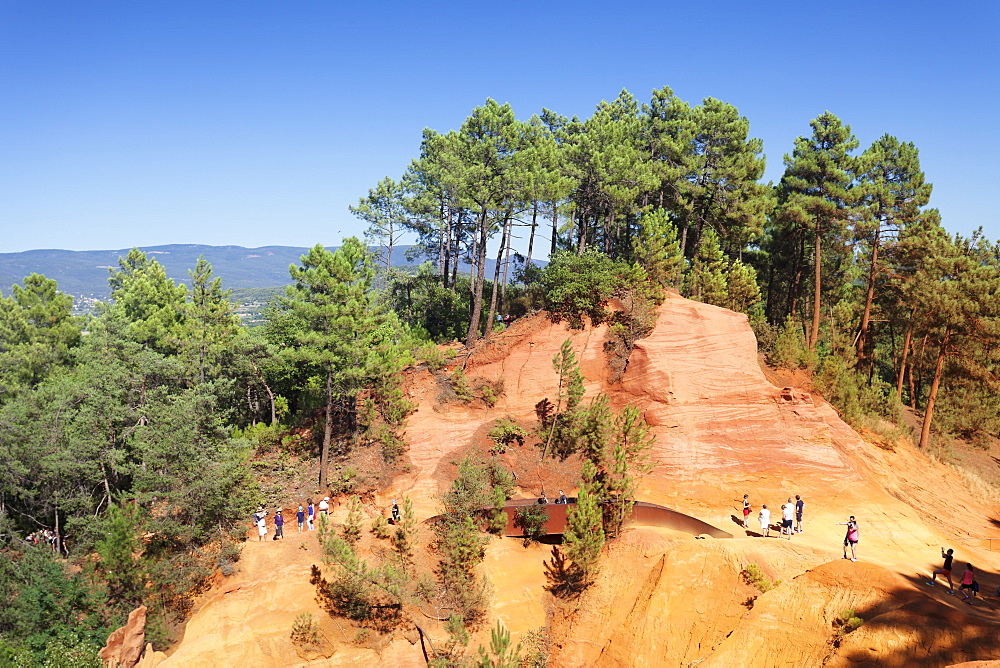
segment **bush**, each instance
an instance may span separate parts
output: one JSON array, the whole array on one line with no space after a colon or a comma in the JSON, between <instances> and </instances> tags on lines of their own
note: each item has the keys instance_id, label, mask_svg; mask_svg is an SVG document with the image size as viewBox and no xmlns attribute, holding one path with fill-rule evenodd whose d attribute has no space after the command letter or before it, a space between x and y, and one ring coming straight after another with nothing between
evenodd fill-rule
<instances>
[{"instance_id":1,"label":"bush","mask_svg":"<svg viewBox=\"0 0 1000 668\"><path fill-rule=\"evenodd\" d=\"M524 440L528 433L525 429L516 424L510 416L498 420L488 433L488 437L494 441L494 447L490 449L491 454L503 454L514 441L523 446Z\"/></svg>"},{"instance_id":2,"label":"bush","mask_svg":"<svg viewBox=\"0 0 1000 668\"><path fill-rule=\"evenodd\" d=\"M519 508L516 514L515 521L515 525L523 529L525 535L524 544L527 545L533 540L537 541L545 533L544 528L548 518L545 507L541 505L531 505Z\"/></svg>"},{"instance_id":3,"label":"bush","mask_svg":"<svg viewBox=\"0 0 1000 668\"><path fill-rule=\"evenodd\" d=\"M741 574L745 581L756 588L762 593L769 591L781 584L781 580L769 580L757 564L749 564L742 570Z\"/></svg>"},{"instance_id":4,"label":"bush","mask_svg":"<svg viewBox=\"0 0 1000 668\"><path fill-rule=\"evenodd\" d=\"M297 615L293 623L290 636L293 643L318 645L319 639L319 625L313 618L312 614L308 612L304 612Z\"/></svg>"},{"instance_id":5,"label":"bush","mask_svg":"<svg viewBox=\"0 0 1000 668\"><path fill-rule=\"evenodd\" d=\"M445 349L443 350L436 345L431 344L422 347L415 352L415 356L426 363L431 370L437 371L443 368L454 359L456 354L453 349Z\"/></svg>"},{"instance_id":6,"label":"bush","mask_svg":"<svg viewBox=\"0 0 1000 668\"><path fill-rule=\"evenodd\" d=\"M842 611L839 617L834 620L834 627L837 628L837 635L841 636L851 632L863 625L864 619L857 616L853 609L847 609Z\"/></svg>"}]
</instances>

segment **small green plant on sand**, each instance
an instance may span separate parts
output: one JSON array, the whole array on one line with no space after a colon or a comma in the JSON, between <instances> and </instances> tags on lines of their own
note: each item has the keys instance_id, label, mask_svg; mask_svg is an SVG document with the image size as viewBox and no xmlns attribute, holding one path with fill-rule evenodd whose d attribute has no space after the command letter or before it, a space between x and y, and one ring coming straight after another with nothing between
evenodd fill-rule
<instances>
[{"instance_id":1,"label":"small green plant on sand","mask_svg":"<svg viewBox=\"0 0 1000 668\"><path fill-rule=\"evenodd\" d=\"M294 643L303 644L317 644L319 641L319 628L318 624L313 618L312 613L304 612L296 616L291 631L291 639Z\"/></svg>"},{"instance_id":2,"label":"small green plant on sand","mask_svg":"<svg viewBox=\"0 0 1000 668\"><path fill-rule=\"evenodd\" d=\"M767 592L781 584L781 580L771 580L766 576L758 565L751 563L746 566L741 573L744 580L749 584L753 586L763 593Z\"/></svg>"},{"instance_id":3,"label":"small green plant on sand","mask_svg":"<svg viewBox=\"0 0 1000 668\"><path fill-rule=\"evenodd\" d=\"M846 609L841 612L839 617L834 620L834 627L837 628L837 635L841 636L851 632L857 629L864 623L864 619L856 615L854 609Z\"/></svg>"},{"instance_id":4,"label":"small green plant on sand","mask_svg":"<svg viewBox=\"0 0 1000 668\"><path fill-rule=\"evenodd\" d=\"M524 440L527 435L527 431L515 423L512 418L508 416L497 421L488 433L489 438L495 442L489 453L493 454L503 454L515 441L520 445L524 445Z\"/></svg>"}]
</instances>

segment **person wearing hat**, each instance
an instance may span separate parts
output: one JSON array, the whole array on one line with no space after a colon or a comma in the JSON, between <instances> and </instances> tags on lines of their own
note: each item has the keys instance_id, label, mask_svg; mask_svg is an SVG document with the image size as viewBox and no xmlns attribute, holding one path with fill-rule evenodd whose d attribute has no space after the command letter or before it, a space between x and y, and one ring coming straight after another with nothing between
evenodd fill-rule
<instances>
[{"instance_id":1,"label":"person wearing hat","mask_svg":"<svg viewBox=\"0 0 1000 668\"><path fill-rule=\"evenodd\" d=\"M319 513L324 516L328 515L329 507L329 497L324 497L318 506Z\"/></svg>"},{"instance_id":2,"label":"person wearing hat","mask_svg":"<svg viewBox=\"0 0 1000 668\"><path fill-rule=\"evenodd\" d=\"M400 511L396 499L392 500L391 516L394 523L398 523L400 519Z\"/></svg>"},{"instance_id":3,"label":"person wearing hat","mask_svg":"<svg viewBox=\"0 0 1000 668\"><path fill-rule=\"evenodd\" d=\"M266 516L266 511L260 509L256 515L257 519L257 526L259 538L259 541L263 541L265 536L267 535Z\"/></svg>"},{"instance_id":4,"label":"person wearing hat","mask_svg":"<svg viewBox=\"0 0 1000 668\"><path fill-rule=\"evenodd\" d=\"M275 529L275 539L283 539L283 528L284 520L281 509L277 509L276 514L274 519Z\"/></svg>"},{"instance_id":5,"label":"person wearing hat","mask_svg":"<svg viewBox=\"0 0 1000 668\"><path fill-rule=\"evenodd\" d=\"M298 533L302 533L304 528L305 520L305 514L304 507L300 505L298 508L296 515Z\"/></svg>"}]
</instances>

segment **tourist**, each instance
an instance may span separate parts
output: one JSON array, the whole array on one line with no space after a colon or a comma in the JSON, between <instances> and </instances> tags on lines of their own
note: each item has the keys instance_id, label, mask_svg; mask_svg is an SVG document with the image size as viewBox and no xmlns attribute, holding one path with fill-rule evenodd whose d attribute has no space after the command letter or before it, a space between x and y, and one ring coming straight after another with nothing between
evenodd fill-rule
<instances>
[{"instance_id":1,"label":"tourist","mask_svg":"<svg viewBox=\"0 0 1000 668\"><path fill-rule=\"evenodd\" d=\"M391 516L394 524L398 523L400 519L400 510L396 499L392 499Z\"/></svg>"},{"instance_id":2,"label":"tourist","mask_svg":"<svg viewBox=\"0 0 1000 668\"><path fill-rule=\"evenodd\" d=\"M789 541L793 532L793 520L794 508L790 498L789 502L782 505L782 534L786 534Z\"/></svg>"},{"instance_id":3,"label":"tourist","mask_svg":"<svg viewBox=\"0 0 1000 668\"><path fill-rule=\"evenodd\" d=\"M838 525L843 525L847 526L847 530L844 541L844 559L848 558L846 553L848 544L851 548L852 555L851 560L855 562L857 561L856 547L859 540L859 528L854 516L850 516L849 521L844 523L838 523Z\"/></svg>"},{"instance_id":4,"label":"tourist","mask_svg":"<svg viewBox=\"0 0 1000 668\"><path fill-rule=\"evenodd\" d=\"M759 521L763 537L769 537L770 519L770 511L765 503L763 504L761 509L759 512Z\"/></svg>"},{"instance_id":5,"label":"tourist","mask_svg":"<svg viewBox=\"0 0 1000 668\"><path fill-rule=\"evenodd\" d=\"M321 517L325 520L328 514L329 510L329 497L324 497L321 501L318 506L319 513Z\"/></svg>"},{"instance_id":6,"label":"tourist","mask_svg":"<svg viewBox=\"0 0 1000 668\"><path fill-rule=\"evenodd\" d=\"M312 499L307 499L307 527L310 531L315 529L314 520L315 522L316 509L315 505Z\"/></svg>"},{"instance_id":7,"label":"tourist","mask_svg":"<svg viewBox=\"0 0 1000 668\"><path fill-rule=\"evenodd\" d=\"M751 506L748 498L748 494L744 494L742 504L743 502L743 526L746 530L748 527L748 518L750 514L750 510Z\"/></svg>"},{"instance_id":8,"label":"tourist","mask_svg":"<svg viewBox=\"0 0 1000 668\"><path fill-rule=\"evenodd\" d=\"M276 514L274 519L275 529L275 534L274 538L275 540L283 538L283 528L284 520L281 509L277 509Z\"/></svg>"},{"instance_id":9,"label":"tourist","mask_svg":"<svg viewBox=\"0 0 1000 668\"><path fill-rule=\"evenodd\" d=\"M970 605L974 604L973 600L975 597L978 590L978 586L975 580L974 568L971 563L967 563L965 572L960 587L963 593L963 600Z\"/></svg>"},{"instance_id":10,"label":"tourist","mask_svg":"<svg viewBox=\"0 0 1000 668\"><path fill-rule=\"evenodd\" d=\"M796 500L795 505L796 533L803 533L802 522L804 510L804 501L802 500L800 495L795 495Z\"/></svg>"},{"instance_id":11,"label":"tourist","mask_svg":"<svg viewBox=\"0 0 1000 668\"><path fill-rule=\"evenodd\" d=\"M568 504L568 499L566 495L564 494L563 490L559 490L559 497L556 503L563 504L563 505Z\"/></svg>"},{"instance_id":12,"label":"tourist","mask_svg":"<svg viewBox=\"0 0 1000 668\"><path fill-rule=\"evenodd\" d=\"M259 541L263 541L268 532L266 524L266 511L261 510L256 514L257 520L257 526L259 538Z\"/></svg>"},{"instance_id":13,"label":"tourist","mask_svg":"<svg viewBox=\"0 0 1000 668\"><path fill-rule=\"evenodd\" d=\"M944 575L947 579L949 588L948 591L949 594L954 594L951 574L953 565L953 549L948 549L946 552L944 547L941 547L941 555L944 560L942 568L933 571L931 581L925 583L930 586L934 586L938 574Z\"/></svg>"},{"instance_id":14,"label":"tourist","mask_svg":"<svg viewBox=\"0 0 1000 668\"><path fill-rule=\"evenodd\" d=\"M296 515L298 533L302 533L304 529L305 519L305 512L303 506L299 505Z\"/></svg>"}]
</instances>

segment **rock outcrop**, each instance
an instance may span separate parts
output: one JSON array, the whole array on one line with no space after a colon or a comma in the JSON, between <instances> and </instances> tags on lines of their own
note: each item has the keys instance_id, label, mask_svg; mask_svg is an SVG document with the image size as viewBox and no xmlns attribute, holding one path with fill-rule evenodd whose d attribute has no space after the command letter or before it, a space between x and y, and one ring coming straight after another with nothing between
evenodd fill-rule
<instances>
[{"instance_id":1,"label":"rock outcrop","mask_svg":"<svg viewBox=\"0 0 1000 668\"><path fill-rule=\"evenodd\" d=\"M102 661L114 666L124 668L133 668L139 661L143 653L145 638L146 606L140 606L129 613L126 624L111 633L104 648L100 650L98 654Z\"/></svg>"}]
</instances>

